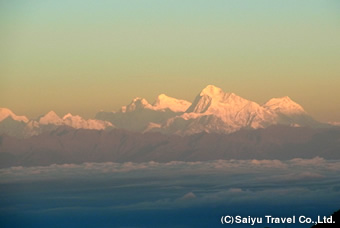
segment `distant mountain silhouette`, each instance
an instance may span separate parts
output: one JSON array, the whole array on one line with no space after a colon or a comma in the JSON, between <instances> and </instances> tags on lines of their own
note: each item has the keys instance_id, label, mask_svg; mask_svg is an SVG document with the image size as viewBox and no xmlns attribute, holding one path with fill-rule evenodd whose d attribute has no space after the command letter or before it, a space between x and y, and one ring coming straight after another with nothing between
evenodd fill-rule
<instances>
[{"instance_id":1,"label":"distant mountain silhouette","mask_svg":"<svg viewBox=\"0 0 340 228\"><path fill-rule=\"evenodd\" d=\"M20 139L4 135L0 137L0 167L46 165L55 164L94 162L143 162L154 161L158 162L181 161L203 161L223 159L272 159L287 160L295 158L313 158L318 156L327 159L340 159L340 129L320 129L280 126L274 126L263 129L246 129L230 134L215 134L201 133L187 136L167 135L156 132L152 133L145 133L131 132L119 129L103 130L75 129L70 127L62 126L55 130L25 139Z\"/></svg>"}]
</instances>

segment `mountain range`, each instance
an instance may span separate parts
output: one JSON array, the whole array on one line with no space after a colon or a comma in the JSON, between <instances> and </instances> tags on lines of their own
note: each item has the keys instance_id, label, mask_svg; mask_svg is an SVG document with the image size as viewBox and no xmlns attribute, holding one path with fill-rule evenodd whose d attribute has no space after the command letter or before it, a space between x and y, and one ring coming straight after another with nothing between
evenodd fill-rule
<instances>
[{"instance_id":1,"label":"mountain range","mask_svg":"<svg viewBox=\"0 0 340 228\"><path fill-rule=\"evenodd\" d=\"M62 126L53 131L41 133L40 135L22 139L5 135L0 136L0 168L15 166L42 166L54 164L80 164L86 162L141 162L200 161L235 159L249 160L253 159L288 160L296 158L309 159L319 157L326 159L340 159L340 128L322 128L293 127L278 125L257 129L243 129L230 134L202 133L184 136L172 134L164 134L157 132L140 133L117 129L113 129L109 131L102 131L86 129L76 129L66 126Z\"/></svg>"},{"instance_id":2,"label":"mountain range","mask_svg":"<svg viewBox=\"0 0 340 228\"><path fill-rule=\"evenodd\" d=\"M0 108L0 134L5 134L20 138L25 138L54 130L61 126L68 126L77 129L83 129L106 130L115 128L144 133L149 132L158 132L166 134L187 135L197 134L202 132L227 134L238 131L242 129L254 129L265 128L275 125L285 125L295 127L310 127L314 128L325 127L330 127L331 125L314 120L311 116L306 113L302 106L293 101L289 97L275 98L271 99L262 105L257 104L257 103L243 98L233 93L227 93L218 87L211 85L207 85L196 97L192 103L191 102L170 97L164 94L159 95L154 103L150 104L147 100L139 97L133 99L131 103L114 112L108 112L102 111L97 113L94 119L85 119L77 115L67 114L61 118L53 110L35 119L29 119L24 116L17 116L10 110L6 108Z\"/></svg>"},{"instance_id":3,"label":"mountain range","mask_svg":"<svg viewBox=\"0 0 340 228\"><path fill-rule=\"evenodd\" d=\"M85 119L77 115L67 114L60 118L53 110L35 119L17 115L7 108L0 108L0 168L15 166L28 166L91 162L139 162L156 161L160 162L179 161L200 161L224 159L283 159L323 157L329 159L340 159L340 127L316 121L298 104L288 97L274 98L261 105L232 93L225 93L220 88L209 85L198 94L192 103L184 100L175 99L164 94L159 95L154 103L150 104L147 100L137 97L131 103L114 112L98 112L94 119Z\"/></svg>"}]
</instances>

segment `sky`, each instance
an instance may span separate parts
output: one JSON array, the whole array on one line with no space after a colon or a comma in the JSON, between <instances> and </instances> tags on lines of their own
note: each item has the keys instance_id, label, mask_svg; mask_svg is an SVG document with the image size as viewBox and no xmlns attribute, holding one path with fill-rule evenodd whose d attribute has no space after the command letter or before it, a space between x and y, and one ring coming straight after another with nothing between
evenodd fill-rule
<instances>
[{"instance_id":1,"label":"sky","mask_svg":"<svg viewBox=\"0 0 340 228\"><path fill-rule=\"evenodd\" d=\"M226 92L234 92L240 96L262 104L273 97L288 96L301 105L315 118L322 121L340 121L340 2L335 0L318 1L314 0L256 1L250 0L238 1L234 0L226 1L180 0L166 1L146 0L113 1L67 0L52 1L44 0L0 1L0 106L9 108L17 114L34 118L51 110L62 116L69 112L92 119L99 110L111 111L129 103L135 97L145 97L151 104L159 94L164 93L170 96L191 101L209 83L221 88Z\"/></svg>"}]
</instances>

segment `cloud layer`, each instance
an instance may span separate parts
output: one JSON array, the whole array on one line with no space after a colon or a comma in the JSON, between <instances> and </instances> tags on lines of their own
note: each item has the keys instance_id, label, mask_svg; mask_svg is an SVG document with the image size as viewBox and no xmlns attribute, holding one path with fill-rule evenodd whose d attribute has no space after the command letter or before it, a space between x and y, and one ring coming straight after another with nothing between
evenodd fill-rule
<instances>
[{"instance_id":1,"label":"cloud layer","mask_svg":"<svg viewBox=\"0 0 340 228\"><path fill-rule=\"evenodd\" d=\"M287 161L271 160L220 160L204 162L181 162L175 161L167 163L148 162L144 163L94 163L54 165L43 167L13 167L0 170L0 193L4 202L0 207L3 214L0 220L10 225L21 225L19 221L4 220L14 215L25 221L26 215L44 224L45 220L59 218L58 225L70 225L69 216L80 226L95 225L125 227L148 227L150 221L161 224L167 221L164 227L197 226L203 225L212 227L218 226L219 217L225 214L257 215L262 216L269 213L276 216L306 215L310 216L327 215L336 210L340 202L340 161L316 157L312 159L295 159ZM296 224L296 227L311 227L306 225Z\"/></svg>"}]
</instances>

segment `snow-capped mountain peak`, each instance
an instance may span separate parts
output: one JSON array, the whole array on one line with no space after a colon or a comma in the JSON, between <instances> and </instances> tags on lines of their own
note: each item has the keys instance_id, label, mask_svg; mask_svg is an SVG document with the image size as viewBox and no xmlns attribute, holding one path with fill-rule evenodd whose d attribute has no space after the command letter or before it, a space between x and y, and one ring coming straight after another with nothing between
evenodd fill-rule
<instances>
[{"instance_id":1,"label":"snow-capped mountain peak","mask_svg":"<svg viewBox=\"0 0 340 228\"><path fill-rule=\"evenodd\" d=\"M199 95L195 99L195 100L186 112L188 113L192 112L194 113L198 113L213 114L219 116L224 116L228 113L232 111L241 109L251 101L249 101L240 97L233 93L226 93L221 89L213 85L209 85L201 91Z\"/></svg>"},{"instance_id":2,"label":"snow-capped mountain peak","mask_svg":"<svg viewBox=\"0 0 340 228\"><path fill-rule=\"evenodd\" d=\"M169 109L174 112L182 112L186 111L191 104L191 103L185 100L175 99L177 98L170 97L164 94L160 94L157 98L155 102L153 103L152 108L154 110L162 110Z\"/></svg>"},{"instance_id":3,"label":"snow-capped mountain peak","mask_svg":"<svg viewBox=\"0 0 340 228\"><path fill-rule=\"evenodd\" d=\"M210 97L219 97L224 96L224 93L222 89L217 87L213 85L209 85L207 86L203 89L199 95L202 96L206 95Z\"/></svg>"},{"instance_id":4,"label":"snow-capped mountain peak","mask_svg":"<svg viewBox=\"0 0 340 228\"><path fill-rule=\"evenodd\" d=\"M8 127L10 125L12 129L23 129L22 133L17 133L24 137L38 134L58 128L63 125L78 129L94 129L98 130L109 129L115 127L132 131L144 132L157 131L164 133L186 135L203 132L212 133L231 133L246 128L258 129L276 125L319 127L327 126L317 121L316 121L306 113L302 107L287 96L279 98L274 98L262 105L229 92L224 92L222 89L212 85L208 85L199 92L192 104L190 102L170 97L164 94L160 94L152 105L146 99L139 97L134 98L128 105L124 106L117 112L102 112L96 114L96 119L85 119L80 116L69 113L60 118L55 112L51 111L38 119L28 122L27 118L17 116L8 109L0 108L0 133L13 134L19 130L9 132ZM5 119L9 121L1 121Z\"/></svg>"},{"instance_id":5,"label":"snow-capped mountain peak","mask_svg":"<svg viewBox=\"0 0 340 228\"><path fill-rule=\"evenodd\" d=\"M298 104L292 100L287 96L279 98L273 98L271 99L263 105L263 107L269 110L285 114L294 114L305 113L304 109Z\"/></svg>"},{"instance_id":6,"label":"snow-capped mountain peak","mask_svg":"<svg viewBox=\"0 0 340 228\"><path fill-rule=\"evenodd\" d=\"M64 115L62 119L64 120L69 119L75 118L78 119L83 119L78 115L73 116L71 113L66 113L68 114Z\"/></svg>"},{"instance_id":7,"label":"snow-capped mountain peak","mask_svg":"<svg viewBox=\"0 0 340 228\"><path fill-rule=\"evenodd\" d=\"M172 98L164 94L160 94L152 105L155 107L157 106L161 106L168 101L173 99L175 98Z\"/></svg>"},{"instance_id":8,"label":"snow-capped mountain peak","mask_svg":"<svg viewBox=\"0 0 340 228\"><path fill-rule=\"evenodd\" d=\"M147 109L157 111L163 111L167 109L168 109L174 112L184 112L191 104L190 102L170 97L164 94L160 94L157 98L155 102L151 105L146 99L138 97L134 98L129 105L128 105L121 107L120 112L124 113L127 112L132 112L140 110Z\"/></svg>"},{"instance_id":9,"label":"snow-capped mountain peak","mask_svg":"<svg viewBox=\"0 0 340 228\"><path fill-rule=\"evenodd\" d=\"M29 121L27 117L25 116L18 116L11 111L10 109L6 108L0 108L0 122L5 119L9 117L10 117L14 120L23 122L27 123Z\"/></svg>"},{"instance_id":10,"label":"snow-capped mountain peak","mask_svg":"<svg viewBox=\"0 0 340 228\"><path fill-rule=\"evenodd\" d=\"M138 97L135 97L130 104L121 108L121 112L130 112L146 108L151 108L151 106L146 99Z\"/></svg>"},{"instance_id":11,"label":"snow-capped mountain peak","mask_svg":"<svg viewBox=\"0 0 340 228\"><path fill-rule=\"evenodd\" d=\"M113 125L109 122L100 120L90 119L86 120L82 117L78 115L72 115L70 112L63 117L63 121L65 125L71 126L72 128L81 129L92 129L101 130L106 128L107 127L113 127Z\"/></svg>"},{"instance_id":12,"label":"snow-capped mountain peak","mask_svg":"<svg viewBox=\"0 0 340 228\"><path fill-rule=\"evenodd\" d=\"M38 119L38 122L43 125L53 124L56 125L60 125L64 122L63 121L54 111L51 111L49 112L43 116Z\"/></svg>"}]
</instances>

